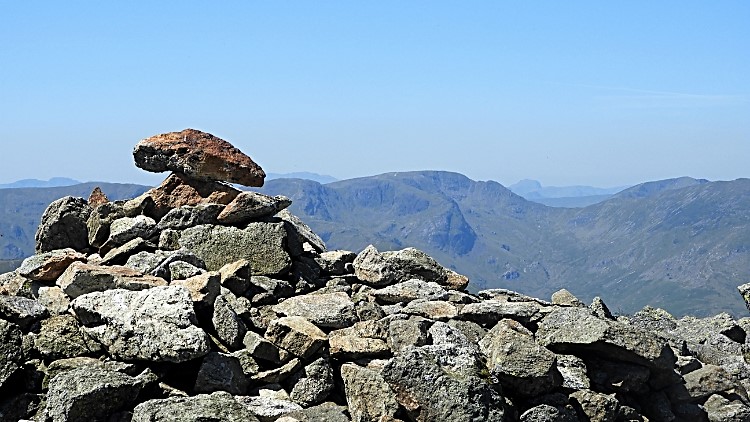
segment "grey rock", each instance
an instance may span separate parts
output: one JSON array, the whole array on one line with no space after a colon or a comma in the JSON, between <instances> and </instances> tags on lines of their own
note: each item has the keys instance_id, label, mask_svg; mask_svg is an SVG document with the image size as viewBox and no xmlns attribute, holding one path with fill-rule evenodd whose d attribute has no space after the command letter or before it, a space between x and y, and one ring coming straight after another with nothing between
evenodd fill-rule
<instances>
[{"instance_id":1,"label":"grey rock","mask_svg":"<svg viewBox=\"0 0 750 422\"><path fill-rule=\"evenodd\" d=\"M328 337L319 328L303 317L295 316L290 317L284 317L271 321L264 337L277 346L288 351L296 356L303 358L307 358L315 354L325 343Z\"/></svg>"},{"instance_id":2,"label":"grey rock","mask_svg":"<svg viewBox=\"0 0 750 422\"><path fill-rule=\"evenodd\" d=\"M42 321L40 330L38 335L34 337L34 348L45 358L53 360L89 355L100 351L101 347L84 332L76 319L70 315L58 315Z\"/></svg>"},{"instance_id":3,"label":"grey rock","mask_svg":"<svg viewBox=\"0 0 750 422\"><path fill-rule=\"evenodd\" d=\"M175 250L179 249L179 243L180 231L175 230L171 229L165 229L160 233L158 243L158 248L162 250Z\"/></svg>"},{"instance_id":4,"label":"grey rock","mask_svg":"<svg viewBox=\"0 0 750 422\"><path fill-rule=\"evenodd\" d=\"M458 314L458 310L456 306L450 302L445 301L418 299L407 304L401 311L406 314L421 316L431 320L442 321L446 321L455 318Z\"/></svg>"},{"instance_id":5,"label":"grey rock","mask_svg":"<svg viewBox=\"0 0 750 422\"><path fill-rule=\"evenodd\" d=\"M205 422L210 421L233 422L259 422L249 409L234 399L228 392L216 392L209 395L199 395L192 397L176 397L165 399L152 400L139 404L133 411L132 422Z\"/></svg>"},{"instance_id":6,"label":"grey rock","mask_svg":"<svg viewBox=\"0 0 750 422\"><path fill-rule=\"evenodd\" d=\"M9 273L0 274L0 295L17 296L27 297L29 298L33 297L32 287L32 280L22 276L16 272L7 272Z\"/></svg>"},{"instance_id":7,"label":"grey rock","mask_svg":"<svg viewBox=\"0 0 750 422\"><path fill-rule=\"evenodd\" d=\"M208 224L217 224L219 214L224 210L225 206L221 204L200 204L193 206L182 206L178 208L171 209L165 216L160 219L156 227L157 231L161 231L167 229L178 230L182 230L199 225Z\"/></svg>"},{"instance_id":8,"label":"grey rock","mask_svg":"<svg viewBox=\"0 0 750 422\"><path fill-rule=\"evenodd\" d=\"M334 251L323 252L314 258L323 272L329 275L344 275L350 273L347 269L347 264L352 264L357 255L353 252L344 250L336 250Z\"/></svg>"},{"instance_id":9,"label":"grey rock","mask_svg":"<svg viewBox=\"0 0 750 422\"><path fill-rule=\"evenodd\" d=\"M223 224L232 225L238 225L263 217L272 216L291 205L292 201L288 198L284 196L270 196L255 192L245 191L235 197L218 216L217 220Z\"/></svg>"},{"instance_id":10,"label":"grey rock","mask_svg":"<svg viewBox=\"0 0 750 422\"><path fill-rule=\"evenodd\" d=\"M350 418L346 415L347 411L347 407L337 405L331 402L327 402L322 404L298 411L292 412L276 420L276 422L350 422Z\"/></svg>"},{"instance_id":11,"label":"grey rock","mask_svg":"<svg viewBox=\"0 0 750 422\"><path fill-rule=\"evenodd\" d=\"M352 359L359 359L365 357L379 357L386 356L391 352L386 342L386 331L384 323L377 321L363 321L355 323L352 327L336 330L331 332L328 337L330 356L337 358L341 358L346 357Z\"/></svg>"},{"instance_id":12,"label":"grey rock","mask_svg":"<svg viewBox=\"0 0 750 422\"><path fill-rule=\"evenodd\" d=\"M525 411L520 417L520 422L578 422L579 420L572 409L561 408L545 404L541 404Z\"/></svg>"},{"instance_id":13,"label":"grey rock","mask_svg":"<svg viewBox=\"0 0 750 422\"><path fill-rule=\"evenodd\" d=\"M23 357L21 351L22 335L21 331L16 325L1 319L0 320L0 388L4 387L9 378L19 369Z\"/></svg>"},{"instance_id":14,"label":"grey rock","mask_svg":"<svg viewBox=\"0 0 750 422\"><path fill-rule=\"evenodd\" d=\"M707 399L711 395L730 391L735 388L735 384L727 372L721 367L713 365L704 365L703 367L694 371L684 375L685 388L690 400L697 402ZM688 400L688 397L682 397Z\"/></svg>"},{"instance_id":15,"label":"grey rock","mask_svg":"<svg viewBox=\"0 0 750 422\"><path fill-rule=\"evenodd\" d=\"M49 313L53 315L57 315L66 313L70 304L70 298L64 293L62 289L56 286L50 287L44 286L39 288L37 301L48 310Z\"/></svg>"},{"instance_id":16,"label":"grey rock","mask_svg":"<svg viewBox=\"0 0 750 422\"><path fill-rule=\"evenodd\" d=\"M167 259L171 253L170 251L157 250L156 252L142 251L134 254L129 257L124 265L128 267L146 274L150 273L156 269L159 265Z\"/></svg>"},{"instance_id":17,"label":"grey rock","mask_svg":"<svg viewBox=\"0 0 750 422\"><path fill-rule=\"evenodd\" d=\"M195 383L194 390L199 393L208 393L218 391L225 391L233 395L240 395L245 393L248 387L249 383L239 359L234 356L216 352L211 352L203 358Z\"/></svg>"},{"instance_id":18,"label":"grey rock","mask_svg":"<svg viewBox=\"0 0 750 422\"><path fill-rule=\"evenodd\" d=\"M216 299L219 295L221 291L220 281L221 277L218 272L208 272L183 280L175 280L169 285L174 286L182 287L189 291L192 300L197 309L211 309Z\"/></svg>"},{"instance_id":19,"label":"grey rock","mask_svg":"<svg viewBox=\"0 0 750 422\"><path fill-rule=\"evenodd\" d=\"M168 283L161 278L145 275L128 267L116 266L106 266L87 264L80 262L73 262L57 280L56 284L72 299L88 293L104 291L118 288L130 290L143 290L158 286L164 286Z\"/></svg>"},{"instance_id":20,"label":"grey rock","mask_svg":"<svg viewBox=\"0 0 750 422\"><path fill-rule=\"evenodd\" d=\"M314 249L318 253L326 252L326 246L323 240L316 234L312 230L312 229L296 216L289 212L287 208L277 213L277 217L281 218L285 222L285 226L288 231L290 236L297 244L302 245L304 242L310 244Z\"/></svg>"},{"instance_id":21,"label":"grey rock","mask_svg":"<svg viewBox=\"0 0 750 422\"><path fill-rule=\"evenodd\" d=\"M562 387L574 390L586 390L591 388L591 384L587 374L587 368L585 362L581 359L573 355L567 355L561 354L556 356L557 368L562 377Z\"/></svg>"},{"instance_id":22,"label":"grey rock","mask_svg":"<svg viewBox=\"0 0 750 422\"><path fill-rule=\"evenodd\" d=\"M459 318L475 322L481 325L492 327L499 321L505 318L509 318L524 323L539 321L544 315L543 311L545 307L535 302L513 302L497 300L486 300L481 302L468 304L463 307L459 313Z\"/></svg>"},{"instance_id":23,"label":"grey rock","mask_svg":"<svg viewBox=\"0 0 750 422\"><path fill-rule=\"evenodd\" d=\"M600 318L613 320L615 319L613 315L607 306L601 298L597 296L594 298L590 307L591 310L594 315Z\"/></svg>"},{"instance_id":24,"label":"grey rock","mask_svg":"<svg viewBox=\"0 0 750 422\"><path fill-rule=\"evenodd\" d=\"M361 301L355 304L355 310L357 317L360 321L369 320L378 320L386 316L384 311L381 306L373 302L367 301Z\"/></svg>"},{"instance_id":25,"label":"grey rock","mask_svg":"<svg viewBox=\"0 0 750 422\"><path fill-rule=\"evenodd\" d=\"M82 251L88 248L88 231L86 223L91 213L91 208L83 198L78 198L67 196L51 203L47 208L42 216L41 222L35 235L36 253L47 252L58 249L72 248L77 251Z\"/></svg>"},{"instance_id":26,"label":"grey rock","mask_svg":"<svg viewBox=\"0 0 750 422\"><path fill-rule=\"evenodd\" d=\"M217 336L229 349L236 350L242 348L243 344L243 340L247 332L247 328L243 321L234 311L224 296L218 296L214 302L213 309L212 323Z\"/></svg>"},{"instance_id":27,"label":"grey rock","mask_svg":"<svg viewBox=\"0 0 750 422\"><path fill-rule=\"evenodd\" d=\"M398 251L392 251L380 253L374 246L370 245L358 255L353 264L356 276L361 280L375 286L385 286L415 278L430 282L434 282L451 289L460 290L465 288L468 284L469 279L442 266L424 252L413 248L408 248Z\"/></svg>"},{"instance_id":28,"label":"grey rock","mask_svg":"<svg viewBox=\"0 0 750 422\"><path fill-rule=\"evenodd\" d=\"M152 275L164 278L170 277L172 272L172 264L179 262L183 262L204 270L206 269L206 264L202 259L190 251L185 249L178 249L166 254L166 257L151 270L148 272ZM158 251L156 255L160 255Z\"/></svg>"},{"instance_id":29,"label":"grey rock","mask_svg":"<svg viewBox=\"0 0 750 422\"><path fill-rule=\"evenodd\" d=\"M189 263L182 261L176 261L168 263L169 275L169 280L183 280L204 274L207 272L203 269Z\"/></svg>"},{"instance_id":30,"label":"grey rock","mask_svg":"<svg viewBox=\"0 0 750 422\"><path fill-rule=\"evenodd\" d=\"M415 317L404 320L397 319L390 321L388 329L387 344L394 354L398 354L410 347L415 346L422 346L428 343L428 331L432 322L420 317Z\"/></svg>"},{"instance_id":31,"label":"grey rock","mask_svg":"<svg viewBox=\"0 0 750 422\"><path fill-rule=\"evenodd\" d=\"M86 256L70 248L66 248L34 255L25 259L17 271L20 275L32 280L45 281L54 281L61 275L70 264L76 261L86 261Z\"/></svg>"},{"instance_id":32,"label":"grey rock","mask_svg":"<svg viewBox=\"0 0 750 422\"><path fill-rule=\"evenodd\" d=\"M327 360L323 358L319 358L294 375L292 379L294 386L291 391L290 396L293 401L307 407L321 403L329 396L334 387L334 380L332 368Z\"/></svg>"},{"instance_id":33,"label":"grey rock","mask_svg":"<svg viewBox=\"0 0 750 422\"><path fill-rule=\"evenodd\" d=\"M381 374L376 371L353 364L348 363L341 366L341 374L344 384L348 407L353 421L382 421L394 420L399 409L399 404L394 393L384 379Z\"/></svg>"},{"instance_id":34,"label":"grey rock","mask_svg":"<svg viewBox=\"0 0 750 422\"><path fill-rule=\"evenodd\" d=\"M208 336L198 326L190 294L186 289L175 286L166 286L140 291L130 291L119 289L93 293L78 297L72 302L71 306L89 334L105 347L110 354L124 360L145 360L155 362L182 362L203 356L209 352Z\"/></svg>"},{"instance_id":35,"label":"grey rock","mask_svg":"<svg viewBox=\"0 0 750 422\"><path fill-rule=\"evenodd\" d=\"M286 351L280 351L279 347L264 338L260 335L252 331L247 331L243 339L243 344L246 350L250 353L253 358L278 364L286 361L287 355Z\"/></svg>"},{"instance_id":36,"label":"grey rock","mask_svg":"<svg viewBox=\"0 0 750 422\"><path fill-rule=\"evenodd\" d=\"M36 300L15 296L4 296L0 295L0 317L6 320L16 324L24 331L28 330L32 324L49 315L48 310Z\"/></svg>"},{"instance_id":37,"label":"grey rock","mask_svg":"<svg viewBox=\"0 0 750 422\"><path fill-rule=\"evenodd\" d=\"M517 322L510 320L503 320L490 330L479 344L480 349L487 358L487 365L493 376L497 377L502 385L519 394L529 396L537 396L549 392L562 384L562 377L557 369L555 354L534 342L533 336L520 326Z\"/></svg>"},{"instance_id":38,"label":"grey rock","mask_svg":"<svg viewBox=\"0 0 750 422\"><path fill-rule=\"evenodd\" d=\"M229 290L237 296L242 296L247 292L251 285L252 270L250 260L242 259L235 262L227 264L220 269L219 271L221 275L221 285Z\"/></svg>"},{"instance_id":39,"label":"grey rock","mask_svg":"<svg viewBox=\"0 0 750 422\"><path fill-rule=\"evenodd\" d=\"M93 208L86 222L88 233L88 241L92 247L99 248L104 244L109 237L110 233L110 227L113 221L126 216L123 203L119 202L108 202Z\"/></svg>"},{"instance_id":40,"label":"grey rock","mask_svg":"<svg viewBox=\"0 0 750 422\"><path fill-rule=\"evenodd\" d=\"M741 285L737 287L746 304L746 306L750 311L750 283L749 283Z\"/></svg>"},{"instance_id":41,"label":"grey rock","mask_svg":"<svg viewBox=\"0 0 750 422\"><path fill-rule=\"evenodd\" d=\"M257 375L260 371L260 367L257 362L253 357L250 351L246 349L242 349L230 354L234 357L239 361L243 372L246 378L250 379Z\"/></svg>"},{"instance_id":42,"label":"grey rock","mask_svg":"<svg viewBox=\"0 0 750 422\"><path fill-rule=\"evenodd\" d=\"M280 280L264 276L254 275L250 278L251 286L251 290L255 293L264 292L268 294L272 302L276 302L277 299L286 298L294 295L294 289L288 281L284 280Z\"/></svg>"},{"instance_id":43,"label":"grey rock","mask_svg":"<svg viewBox=\"0 0 750 422\"><path fill-rule=\"evenodd\" d=\"M536 333L537 342L555 352L559 353L576 352L603 353L613 359L621 360L645 366L651 369L663 371L672 371L676 359L671 349L665 340L652 333L614 321L599 318L595 316L586 308L557 308L542 320Z\"/></svg>"},{"instance_id":44,"label":"grey rock","mask_svg":"<svg viewBox=\"0 0 750 422\"><path fill-rule=\"evenodd\" d=\"M710 396L704 404L704 406L710 422L744 422L750 420L750 407L739 400L731 401L717 394L715 394Z\"/></svg>"},{"instance_id":45,"label":"grey rock","mask_svg":"<svg viewBox=\"0 0 750 422\"><path fill-rule=\"evenodd\" d=\"M582 302L570 292L565 289L561 289L552 294L551 301L553 304L563 306L569 306L582 307L587 306Z\"/></svg>"},{"instance_id":46,"label":"grey rock","mask_svg":"<svg viewBox=\"0 0 750 422\"><path fill-rule=\"evenodd\" d=\"M380 304L389 304L409 302L417 299L436 300L447 300L448 296L447 291L437 283L433 282L427 282L417 279L412 279L375 290L371 293Z\"/></svg>"},{"instance_id":47,"label":"grey rock","mask_svg":"<svg viewBox=\"0 0 750 422\"><path fill-rule=\"evenodd\" d=\"M54 422L105 420L109 416L120 410L125 409L134 404L142 386L137 379L119 372L92 367L82 367L61 373L51 380L47 397L46 415Z\"/></svg>"},{"instance_id":48,"label":"grey rock","mask_svg":"<svg viewBox=\"0 0 750 422\"><path fill-rule=\"evenodd\" d=\"M102 265L121 265L127 263L131 256L137 253L148 249L152 249L153 245L147 241L141 238L135 238L120 246L115 247L107 251L103 258L97 262L93 262L89 261L90 264L96 263Z\"/></svg>"},{"instance_id":49,"label":"grey rock","mask_svg":"<svg viewBox=\"0 0 750 422\"><path fill-rule=\"evenodd\" d=\"M602 422L615 421L618 413L619 404L614 396L607 395L588 390L579 390L570 395L571 400L577 404L588 419L593 422Z\"/></svg>"},{"instance_id":50,"label":"grey rock","mask_svg":"<svg viewBox=\"0 0 750 422\"><path fill-rule=\"evenodd\" d=\"M478 344L484 337L487 334L488 330L482 327L478 324L471 321L457 320L454 319L447 322L449 326L453 327L462 333L471 343Z\"/></svg>"},{"instance_id":51,"label":"grey rock","mask_svg":"<svg viewBox=\"0 0 750 422\"><path fill-rule=\"evenodd\" d=\"M124 217L114 220L110 226L110 235L102 248L108 250L114 247L122 245L134 239L139 238L146 239L150 237L154 234L156 226L156 222L151 218L144 215L140 215L133 217Z\"/></svg>"},{"instance_id":52,"label":"grey rock","mask_svg":"<svg viewBox=\"0 0 750 422\"><path fill-rule=\"evenodd\" d=\"M337 292L339 293L317 294L310 294L288 298L273 308L276 313L282 314L288 316L298 316L306 319L319 327L330 328L342 328L350 325L357 320L353 303L346 293Z\"/></svg>"},{"instance_id":53,"label":"grey rock","mask_svg":"<svg viewBox=\"0 0 750 422\"><path fill-rule=\"evenodd\" d=\"M282 366L265 371L260 372L252 378L255 381L276 384L285 380L303 367L301 359L294 358Z\"/></svg>"},{"instance_id":54,"label":"grey rock","mask_svg":"<svg viewBox=\"0 0 750 422\"><path fill-rule=\"evenodd\" d=\"M431 345L408 349L390 360L383 369L382 376L396 395L397 400L410 414L412 420L456 421L503 421L505 417L502 398L487 381L479 376L479 370L476 374L454 372L449 365L444 368L441 364L441 357Z\"/></svg>"},{"instance_id":55,"label":"grey rock","mask_svg":"<svg viewBox=\"0 0 750 422\"><path fill-rule=\"evenodd\" d=\"M275 421L279 418L289 413L302 410L302 406L291 401L272 397L262 396L238 396L234 398L244 406L262 422L270 422Z\"/></svg>"},{"instance_id":56,"label":"grey rock","mask_svg":"<svg viewBox=\"0 0 750 422\"><path fill-rule=\"evenodd\" d=\"M283 273L291 268L291 259L285 249L287 234L282 223L272 223L258 222L249 224L244 230L233 227L206 225L192 227L182 232L179 241L180 246L190 250L205 261L208 270L215 271L227 264L235 262L241 259L248 259L255 275L274 275Z\"/></svg>"}]
</instances>

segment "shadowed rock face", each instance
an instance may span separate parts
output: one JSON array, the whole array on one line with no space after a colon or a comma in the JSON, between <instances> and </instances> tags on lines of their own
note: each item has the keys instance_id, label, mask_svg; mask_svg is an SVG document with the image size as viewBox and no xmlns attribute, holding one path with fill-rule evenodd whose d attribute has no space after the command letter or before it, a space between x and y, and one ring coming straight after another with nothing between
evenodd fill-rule
<instances>
[{"instance_id":1,"label":"shadowed rock face","mask_svg":"<svg viewBox=\"0 0 750 422\"><path fill-rule=\"evenodd\" d=\"M184 174L191 178L207 181L225 181L250 186L259 187L263 185L265 174L261 167L250 158L228 142L211 134L192 129L186 129L180 132L172 132L158 135L142 140L137 144L133 153L136 164L139 168L153 172L173 171Z\"/></svg>"}]
</instances>

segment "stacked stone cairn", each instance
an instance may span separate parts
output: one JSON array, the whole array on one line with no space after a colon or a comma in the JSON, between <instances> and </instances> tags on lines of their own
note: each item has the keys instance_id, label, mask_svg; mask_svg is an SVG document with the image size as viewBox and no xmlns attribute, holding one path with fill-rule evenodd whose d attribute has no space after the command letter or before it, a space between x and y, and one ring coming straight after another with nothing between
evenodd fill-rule
<instances>
[{"instance_id":1,"label":"stacked stone cairn","mask_svg":"<svg viewBox=\"0 0 750 422\"><path fill-rule=\"evenodd\" d=\"M148 171L173 172L161 185L132 200L111 202L97 189L89 199L66 197L52 203L44 214L36 238L37 254L25 260L17 271L0 275L0 421L280 421L750 421L747 319L735 320L725 314L710 318L674 318L663 310L647 308L629 317L614 317L599 298L587 306L563 289L547 301L504 290L485 290L476 295L465 292L469 281L415 248L381 253L371 245L361 252L327 251L324 242L287 209L291 200L237 189L228 183L260 187L266 174L252 160L224 140L190 129L141 140L134 149L135 165Z\"/></svg>"}]
</instances>

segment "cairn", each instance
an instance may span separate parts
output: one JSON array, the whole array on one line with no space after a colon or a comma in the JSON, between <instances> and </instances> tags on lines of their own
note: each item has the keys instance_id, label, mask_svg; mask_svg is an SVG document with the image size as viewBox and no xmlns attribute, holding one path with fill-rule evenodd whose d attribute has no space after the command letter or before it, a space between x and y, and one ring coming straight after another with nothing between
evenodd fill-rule
<instances>
[{"instance_id":1,"label":"cairn","mask_svg":"<svg viewBox=\"0 0 750 422\"><path fill-rule=\"evenodd\" d=\"M468 280L415 248L381 252L371 245L359 253L327 250L323 240L288 210L289 198L238 190L229 183L261 187L266 173L245 154L215 136L190 129L141 140L134 149L135 165L149 171L172 172L161 185L132 200L112 202L99 190L88 199L68 197L53 202L44 214L36 236L37 254L25 260L19 269L0 277L0 420L50 421L383 421L750 421L747 319L736 321L725 313L709 319L675 318L661 310L648 308L630 317L614 317L599 298L587 306L563 289L548 302L503 289L467 293Z\"/></svg>"}]
</instances>

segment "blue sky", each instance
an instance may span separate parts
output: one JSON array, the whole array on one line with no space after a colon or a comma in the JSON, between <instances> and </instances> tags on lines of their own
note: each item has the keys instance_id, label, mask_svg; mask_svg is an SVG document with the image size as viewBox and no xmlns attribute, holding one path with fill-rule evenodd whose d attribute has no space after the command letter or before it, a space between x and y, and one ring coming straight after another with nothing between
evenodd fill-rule
<instances>
[{"instance_id":1,"label":"blue sky","mask_svg":"<svg viewBox=\"0 0 750 422\"><path fill-rule=\"evenodd\" d=\"M252 156L267 172L311 171L346 178L396 171L431 169L458 171L474 179L511 184L522 178L536 178L546 185L579 184L617 186L686 175L718 181L750 176L750 1L513 2L491 1L284 1L198 2L0 1L0 118L3 148L0 157L0 184L20 179L65 176L83 180L157 183L166 176L149 174L134 167L131 152L138 140L155 134L192 127L219 135Z\"/></svg>"}]
</instances>

